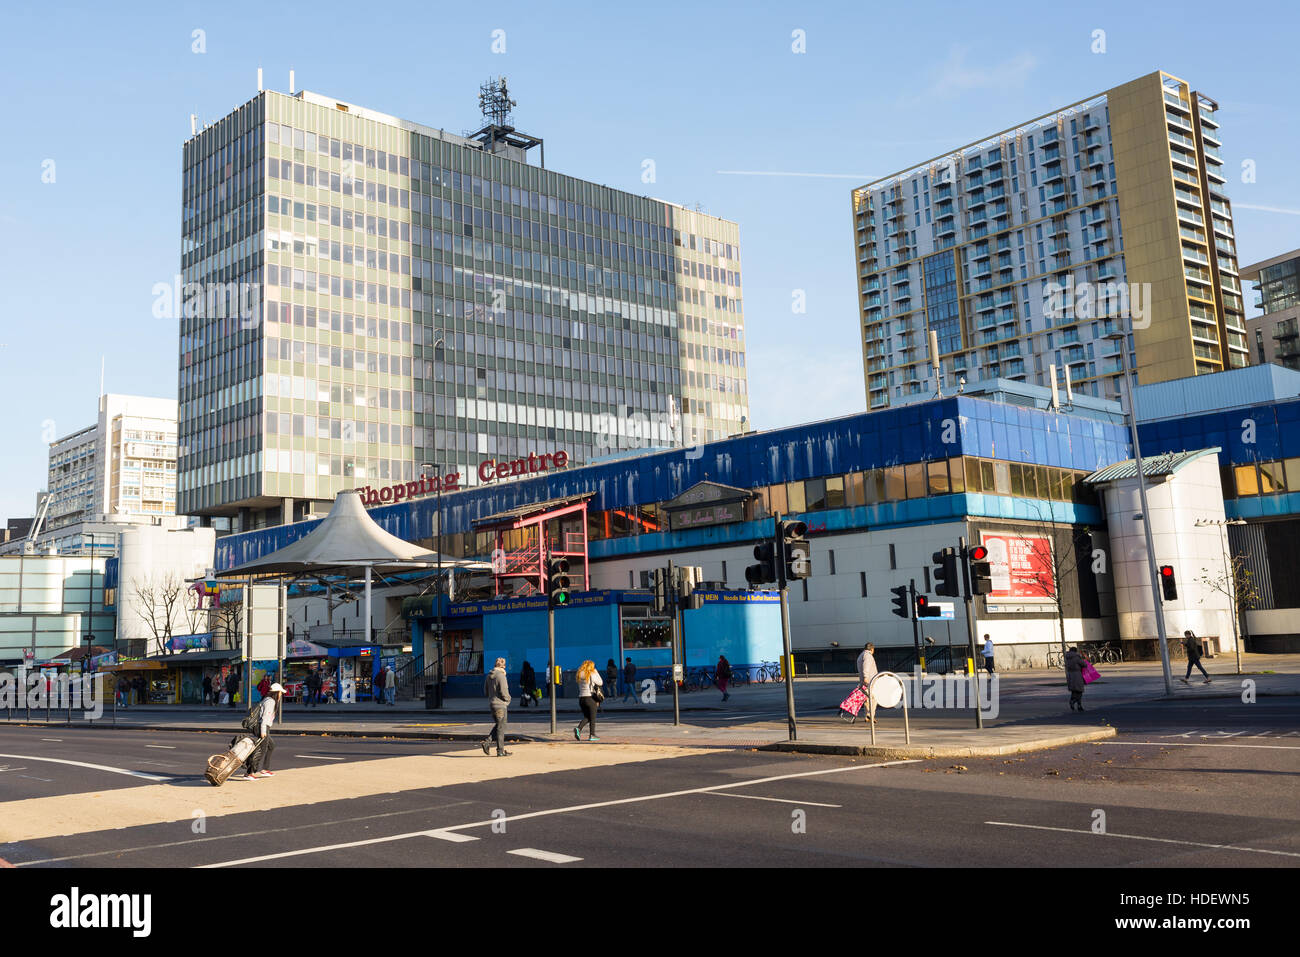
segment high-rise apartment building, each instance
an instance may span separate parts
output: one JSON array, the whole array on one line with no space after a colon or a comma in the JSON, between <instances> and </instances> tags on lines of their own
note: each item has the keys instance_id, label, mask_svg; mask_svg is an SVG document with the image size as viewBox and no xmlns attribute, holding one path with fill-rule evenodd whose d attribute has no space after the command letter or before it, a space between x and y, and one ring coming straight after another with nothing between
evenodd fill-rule
<instances>
[{"instance_id":1,"label":"high-rise apartment building","mask_svg":"<svg viewBox=\"0 0 1300 957\"><path fill-rule=\"evenodd\" d=\"M128 523L176 515L177 403L171 399L113 394L100 396L97 422L50 443L47 483L48 503L35 542L41 546L54 545L63 553L101 552L115 548L115 538L105 524Z\"/></svg>"},{"instance_id":2,"label":"high-rise apartment building","mask_svg":"<svg viewBox=\"0 0 1300 957\"><path fill-rule=\"evenodd\" d=\"M852 196L868 406L877 409L908 395L935 393L927 334L936 333L943 384L999 377L1049 385L1053 365L1059 380L1093 396L1114 397L1120 392L1120 339L1107 337L1134 327L1127 356L1144 384L1247 365L1249 356L1230 205L1225 193L1215 102L1166 72L1155 72L854 190Z\"/></svg>"},{"instance_id":3,"label":"high-rise apartment building","mask_svg":"<svg viewBox=\"0 0 1300 957\"><path fill-rule=\"evenodd\" d=\"M184 144L183 276L187 296L204 304L182 309L180 359L180 511L208 519L232 517L238 529L277 524L321 512L339 490L413 482L429 462L463 486L496 479L493 463L564 451L572 464L633 444L672 445L736 433L748 412L738 227L725 220L557 173L528 162L539 140L521 134L499 117L468 138L304 91L293 95L264 91Z\"/></svg>"},{"instance_id":4,"label":"high-rise apartment building","mask_svg":"<svg viewBox=\"0 0 1300 957\"><path fill-rule=\"evenodd\" d=\"M53 530L105 516L154 516L175 514L177 439L176 400L138 396L106 394L101 397L97 423L50 443L48 489L51 498L43 528Z\"/></svg>"},{"instance_id":5,"label":"high-rise apartment building","mask_svg":"<svg viewBox=\"0 0 1300 957\"><path fill-rule=\"evenodd\" d=\"M1300 370L1300 250L1292 251L1242 268L1241 277L1251 283L1257 295L1254 306L1262 310L1262 315L1251 317L1247 323L1250 343L1257 363L1274 363Z\"/></svg>"}]
</instances>

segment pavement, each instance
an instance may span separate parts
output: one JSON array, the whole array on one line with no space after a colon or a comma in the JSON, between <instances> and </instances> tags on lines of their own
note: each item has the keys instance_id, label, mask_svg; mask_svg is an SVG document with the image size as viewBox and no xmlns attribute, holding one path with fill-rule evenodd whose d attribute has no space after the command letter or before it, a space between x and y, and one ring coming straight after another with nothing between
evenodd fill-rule
<instances>
[{"instance_id":1,"label":"pavement","mask_svg":"<svg viewBox=\"0 0 1300 957\"><path fill-rule=\"evenodd\" d=\"M680 724L673 724L672 695L646 693L643 700L625 704L615 695L602 704L599 727L602 743L656 747L746 748L814 754L867 756L888 759L995 757L1112 738L1116 733L1107 712L1126 705L1239 699L1249 704L1259 699L1300 695L1300 655L1242 655L1242 675L1237 675L1234 655L1205 660L1214 682L1185 685L1176 679L1186 664L1174 660L1173 694L1167 693L1158 661L1101 666L1102 678L1086 689L1084 714L1070 713L1061 670L1031 669L1001 673L983 711L983 728L977 728L969 702L957 700L961 707L935 707L916 691L905 719L901 708L876 711L875 734L864 720L848 724L837 707L854 687L853 676L797 677L794 686L797 720L795 738L790 737L783 683L750 684L735 689L727 702L714 690L680 694ZM421 701L403 701L393 706L288 704L278 735L403 738L478 742L492 724L485 708L472 699L449 699L443 709L427 710ZM230 733L237 725L238 709L186 706L135 706L106 712L98 722L72 721L74 727ZM556 742L571 740L577 699L557 699L557 730L551 734L548 706L510 709L511 741ZM24 711L9 715L10 722L28 723ZM930 684L949 695L957 683ZM57 712L51 714L51 726L63 725ZM954 704L940 693L937 704ZM903 675L911 685L916 675Z\"/></svg>"}]
</instances>

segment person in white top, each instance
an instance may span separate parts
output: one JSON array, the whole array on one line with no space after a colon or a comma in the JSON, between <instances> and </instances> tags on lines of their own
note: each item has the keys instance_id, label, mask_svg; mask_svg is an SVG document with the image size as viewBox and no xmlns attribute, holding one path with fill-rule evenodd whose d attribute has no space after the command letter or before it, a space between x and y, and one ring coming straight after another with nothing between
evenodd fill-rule
<instances>
[{"instance_id":1,"label":"person in white top","mask_svg":"<svg viewBox=\"0 0 1300 957\"><path fill-rule=\"evenodd\" d=\"M251 710L242 723L242 727L257 736L257 745L245 763L245 776L240 780L254 780L274 775L269 766L274 747L270 732L271 727L281 712L283 697L286 690L277 682L271 685L267 695Z\"/></svg>"},{"instance_id":2,"label":"person in white top","mask_svg":"<svg viewBox=\"0 0 1300 957\"><path fill-rule=\"evenodd\" d=\"M590 727L588 741L600 741L596 734L596 716L598 708L598 702L594 696L596 690L603 686L603 680L593 660L585 660L577 672L579 703L584 717L574 729L575 740L581 740L581 732L585 725Z\"/></svg>"},{"instance_id":3,"label":"person in white top","mask_svg":"<svg viewBox=\"0 0 1300 957\"><path fill-rule=\"evenodd\" d=\"M867 642L857 660L857 670L861 689L867 694L867 702L865 706L868 710L867 719L870 723L874 721L875 702L869 690L870 681L877 675L878 671L874 656L874 643Z\"/></svg>"}]
</instances>

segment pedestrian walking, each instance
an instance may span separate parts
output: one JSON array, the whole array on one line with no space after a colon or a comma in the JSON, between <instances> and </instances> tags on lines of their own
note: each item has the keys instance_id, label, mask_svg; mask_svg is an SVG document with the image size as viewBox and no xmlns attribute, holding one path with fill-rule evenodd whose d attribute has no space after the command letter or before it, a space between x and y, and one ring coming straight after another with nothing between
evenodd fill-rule
<instances>
[{"instance_id":1,"label":"pedestrian walking","mask_svg":"<svg viewBox=\"0 0 1300 957\"><path fill-rule=\"evenodd\" d=\"M374 679L374 700L378 703L382 704L385 699L385 691L387 671L387 666L382 666Z\"/></svg>"},{"instance_id":2,"label":"pedestrian walking","mask_svg":"<svg viewBox=\"0 0 1300 957\"><path fill-rule=\"evenodd\" d=\"M235 699L240 686L240 678L238 669L232 668L229 673L226 680L226 691L228 695L228 703L230 708L234 708L236 704Z\"/></svg>"},{"instance_id":3,"label":"pedestrian walking","mask_svg":"<svg viewBox=\"0 0 1300 957\"><path fill-rule=\"evenodd\" d=\"M994 645L990 635L986 633L984 637L983 653L985 664L985 670L990 675L994 674Z\"/></svg>"},{"instance_id":4,"label":"pedestrian walking","mask_svg":"<svg viewBox=\"0 0 1300 957\"><path fill-rule=\"evenodd\" d=\"M574 729L575 740L581 740L582 729L589 726L588 741L600 741L596 734L596 716L599 704L604 698L602 690L603 680L593 660L585 660L577 671L579 702L583 717Z\"/></svg>"},{"instance_id":5,"label":"pedestrian walking","mask_svg":"<svg viewBox=\"0 0 1300 957\"><path fill-rule=\"evenodd\" d=\"M495 736L498 756L508 756L512 753L505 749L505 740L508 721L508 707L512 700L505 669L506 661L500 657L495 660L494 667L485 678L484 691L489 703L494 722L493 728L481 743L484 754L489 756L491 742Z\"/></svg>"},{"instance_id":6,"label":"pedestrian walking","mask_svg":"<svg viewBox=\"0 0 1300 957\"><path fill-rule=\"evenodd\" d=\"M715 679L717 686L722 693L722 702L729 700L728 683L732 674L731 667L729 661L721 653L716 666Z\"/></svg>"},{"instance_id":7,"label":"pedestrian walking","mask_svg":"<svg viewBox=\"0 0 1300 957\"><path fill-rule=\"evenodd\" d=\"M245 763L245 773L239 780L254 780L275 775L270 766L274 746L270 733L271 726L281 715L285 690L277 681L269 685L266 695L250 710L242 722L241 727L255 736L257 744Z\"/></svg>"},{"instance_id":8,"label":"pedestrian walking","mask_svg":"<svg viewBox=\"0 0 1300 957\"><path fill-rule=\"evenodd\" d=\"M117 684L117 698L119 706L124 709L129 708L131 685L129 681L126 677L121 677Z\"/></svg>"},{"instance_id":9,"label":"pedestrian walking","mask_svg":"<svg viewBox=\"0 0 1300 957\"><path fill-rule=\"evenodd\" d=\"M210 674L205 674L202 685L203 697L203 703L206 707L210 702L213 691L212 678Z\"/></svg>"},{"instance_id":10,"label":"pedestrian walking","mask_svg":"<svg viewBox=\"0 0 1300 957\"><path fill-rule=\"evenodd\" d=\"M1083 669L1088 660L1074 647L1070 647L1064 657L1064 665L1066 672L1068 689L1071 693L1070 702L1071 711L1083 712L1082 698L1086 685L1083 675Z\"/></svg>"},{"instance_id":11,"label":"pedestrian walking","mask_svg":"<svg viewBox=\"0 0 1300 957\"><path fill-rule=\"evenodd\" d=\"M396 670L390 667L387 674L385 685L385 692L387 703L391 706L395 706L398 681Z\"/></svg>"},{"instance_id":12,"label":"pedestrian walking","mask_svg":"<svg viewBox=\"0 0 1300 957\"><path fill-rule=\"evenodd\" d=\"M137 675L132 681L132 685L136 698L137 703L142 705L146 703L146 693L145 682L142 677Z\"/></svg>"},{"instance_id":13,"label":"pedestrian walking","mask_svg":"<svg viewBox=\"0 0 1300 957\"><path fill-rule=\"evenodd\" d=\"M623 703L626 703L629 697L635 699L636 695L636 689L635 691L637 669L630 656L626 658L623 673L624 688Z\"/></svg>"},{"instance_id":14,"label":"pedestrian walking","mask_svg":"<svg viewBox=\"0 0 1300 957\"><path fill-rule=\"evenodd\" d=\"M618 686L619 674L619 669L614 659L609 657L604 674L604 678L606 685L610 690L611 694L616 692Z\"/></svg>"},{"instance_id":15,"label":"pedestrian walking","mask_svg":"<svg viewBox=\"0 0 1300 957\"><path fill-rule=\"evenodd\" d=\"M265 675L259 684L256 686L260 696L265 697L269 694L272 683L269 675Z\"/></svg>"},{"instance_id":16,"label":"pedestrian walking","mask_svg":"<svg viewBox=\"0 0 1300 957\"><path fill-rule=\"evenodd\" d=\"M537 688L536 674L530 663L525 660L521 666L520 680L522 696L521 705L526 708L531 704L535 705L539 704L534 696Z\"/></svg>"},{"instance_id":17,"label":"pedestrian walking","mask_svg":"<svg viewBox=\"0 0 1300 957\"><path fill-rule=\"evenodd\" d=\"M306 676L304 683L306 691L306 700L310 707L314 707L317 705L321 688L321 676L318 668L313 667Z\"/></svg>"},{"instance_id":18,"label":"pedestrian walking","mask_svg":"<svg viewBox=\"0 0 1300 957\"><path fill-rule=\"evenodd\" d=\"M1204 684L1212 683L1210 677L1201 663L1201 643L1191 630L1186 630L1184 634L1183 643L1186 650L1188 664L1186 676L1180 679L1185 684L1190 684L1190 678L1193 666L1197 668L1204 677Z\"/></svg>"},{"instance_id":19,"label":"pedestrian walking","mask_svg":"<svg viewBox=\"0 0 1300 957\"><path fill-rule=\"evenodd\" d=\"M874 644L868 641L858 657L856 664L860 688L867 696L867 721L873 724L874 720L875 701L870 691L870 682L876 675L878 671L874 656Z\"/></svg>"}]
</instances>

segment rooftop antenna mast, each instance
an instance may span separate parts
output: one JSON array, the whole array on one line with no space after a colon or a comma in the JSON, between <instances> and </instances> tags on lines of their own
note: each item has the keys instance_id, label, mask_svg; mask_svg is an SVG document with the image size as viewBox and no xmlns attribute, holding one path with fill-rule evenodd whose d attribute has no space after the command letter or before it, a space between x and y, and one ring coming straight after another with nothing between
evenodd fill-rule
<instances>
[{"instance_id":1,"label":"rooftop antenna mast","mask_svg":"<svg viewBox=\"0 0 1300 957\"><path fill-rule=\"evenodd\" d=\"M535 146L541 147L541 167L545 168L544 145L541 139L519 131L513 126L512 110L518 103L510 97L506 77L502 75L481 84L479 91L479 106L483 119L483 128L470 135L471 139L478 140L489 153L502 154L516 160L526 162L527 151Z\"/></svg>"},{"instance_id":2,"label":"rooftop antenna mast","mask_svg":"<svg viewBox=\"0 0 1300 957\"><path fill-rule=\"evenodd\" d=\"M506 77L502 75L493 80L491 79L481 85L479 93L479 104L485 125L511 126L511 111L518 103L509 97Z\"/></svg>"}]
</instances>

